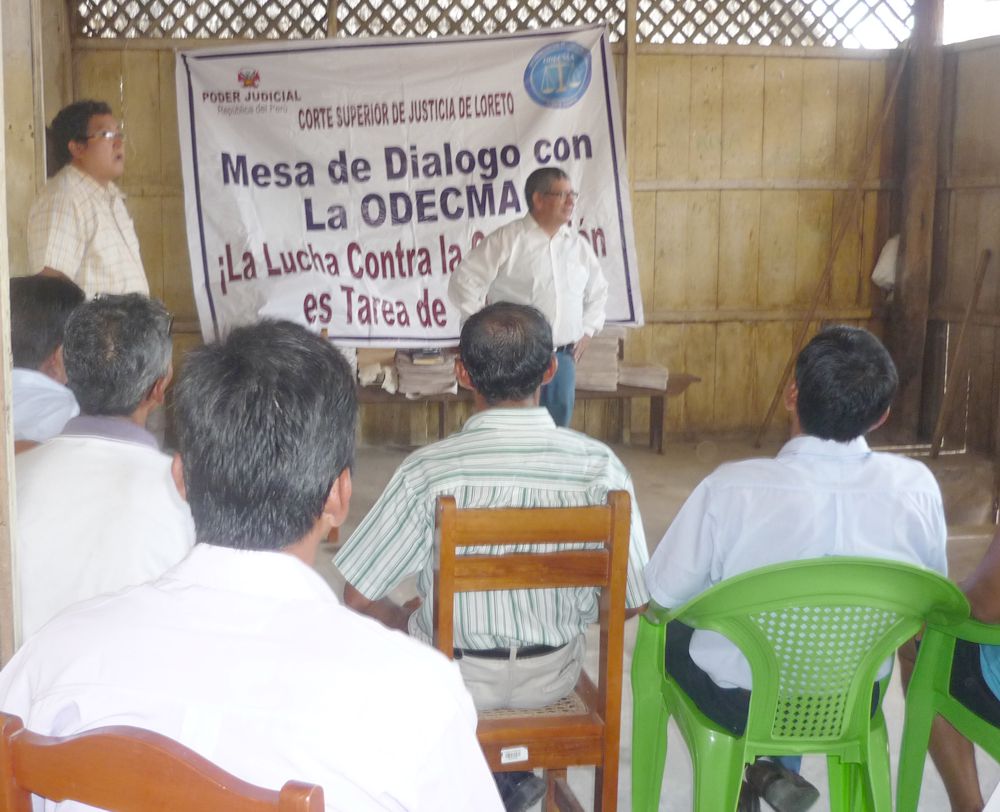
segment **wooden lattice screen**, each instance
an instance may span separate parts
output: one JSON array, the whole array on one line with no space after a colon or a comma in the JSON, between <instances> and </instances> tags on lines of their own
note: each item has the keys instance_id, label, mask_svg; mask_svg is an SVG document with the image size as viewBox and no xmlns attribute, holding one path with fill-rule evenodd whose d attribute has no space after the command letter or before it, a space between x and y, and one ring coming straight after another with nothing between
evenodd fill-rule
<instances>
[{"instance_id":1,"label":"wooden lattice screen","mask_svg":"<svg viewBox=\"0 0 1000 812\"><path fill-rule=\"evenodd\" d=\"M340 36L392 35L399 36L434 36L487 33L605 21L610 27L612 41L625 38L625 0L75 0L76 30L87 38L322 38L334 30ZM912 0L638 0L638 41L649 43L741 44L809 46L890 47L906 39L912 26ZM332 13L336 25L328 22Z\"/></svg>"},{"instance_id":2,"label":"wooden lattice screen","mask_svg":"<svg viewBox=\"0 0 1000 812\"><path fill-rule=\"evenodd\" d=\"M738 44L801 46L893 47L908 38L912 25L912 0L681 0L675 3L658 0L638 0L638 41L655 43Z\"/></svg>"}]
</instances>

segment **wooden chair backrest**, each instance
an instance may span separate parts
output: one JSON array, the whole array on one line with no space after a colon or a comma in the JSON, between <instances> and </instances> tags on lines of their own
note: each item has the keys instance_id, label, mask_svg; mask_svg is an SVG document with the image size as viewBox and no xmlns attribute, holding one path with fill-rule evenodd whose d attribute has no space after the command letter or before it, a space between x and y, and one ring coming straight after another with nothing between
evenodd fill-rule
<instances>
[{"instance_id":1,"label":"wooden chair backrest","mask_svg":"<svg viewBox=\"0 0 1000 812\"><path fill-rule=\"evenodd\" d=\"M279 791L265 789L238 779L172 739L150 731L128 726L105 727L64 738L47 737L27 730L19 717L0 713L0 808L8 812L30 812L32 793L56 801L72 800L114 812L145 812L177 810L188 812L322 812L324 806L323 789L318 786L289 780Z\"/></svg>"},{"instance_id":2,"label":"wooden chair backrest","mask_svg":"<svg viewBox=\"0 0 1000 812\"><path fill-rule=\"evenodd\" d=\"M452 656L454 635L454 597L456 593L476 591L591 586L601 589L600 620L603 629L614 604L621 611L616 625L619 635L624 621L624 602L629 540L630 498L626 491L610 491L605 505L561 508L458 509L453 496L438 496L436 507L434 610L435 645L448 656ZM599 548L496 555L459 555L458 549L479 546L556 545L568 542L597 543Z\"/></svg>"},{"instance_id":3,"label":"wooden chair backrest","mask_svg":"<svg viewBox=\"0 0 1000 812\"><path fill-rule=\"evenodd\" d=\"M600 645L597 693L588 697L588 705L615 729L607 731L617 739L621 703L626 581L630 533L630 497L626 491L610 491L605 505L561 508L458 509L453 496L438 496L436 508L436 562L434 582L434 623L436 647L451 658L454 652L454 594L473 591L591 586L600 589L599 605ZM476 546L554 545L568 542L594 543L600 547L537 553L511 553L500 555L458 554L458 549Z\"/></svg>"}]
</instances>

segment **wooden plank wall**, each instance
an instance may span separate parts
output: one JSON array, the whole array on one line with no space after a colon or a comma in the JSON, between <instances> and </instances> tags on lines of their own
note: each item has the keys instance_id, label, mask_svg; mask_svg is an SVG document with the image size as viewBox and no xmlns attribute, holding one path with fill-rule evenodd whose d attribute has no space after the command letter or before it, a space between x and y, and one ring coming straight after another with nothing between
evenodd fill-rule
<instances>
[{"instance_id":1,"label":"wooden plank wall","mask_svg":"<svg viewBox=\"0 0 1000 812\"><path fill-rule=\"evenodd\" d=\"M633 195L642 289L648 324L626 340L626 360L657 362L704 378L668 410L668 431L688 435L745 432L758 426L792 345L794 331L826 260L838 211L843 206L882 108L889 53L830 50L639 46L636 74ZM104 98L121 111L128 131L126 188L152 290L176 314L178 352L199 342L184 235L174 87L174 49L206 44L202 41L99 41L78 39L73 42L74 95ZM819 312L819 320L870 324L876 297L867 279L889 230L891 191L889 160L880 160L866 182L864 204L838 256L832 284ZM420 444L436 431L436 411L418 407L372 407L363 413L363 440ZM577 410L573 426L596 436L613 436L622 418L613 402L593 402ZM634 404L630 418L636 431L648 424L646 404ZM466 414L455 409L450 420L456 427ZM891 156L891 138L882 153ZM625 71L618 55L619 80Z\"/></svg>"},{"instance_id":2,"label":"wooden plank wall","mask_svg":"<svg viewBox=\"0 0 1000 812\"><path fill-rule=\"evenodd\" d=\"M637 66L634 198L647 325L628 345L628 359L662 359L672 369L682 369L704 377L668 416L670 430L700 433L744 431L760 424L789 354L801 314L807 307L831 247L832 234L881 113L890 60L886 53L733 49L640 48ZM867 279L888 232L891 201L890 161L879 159L865 185L864 200L837 258L831 284L820 304L819 320L878 326L872 307L879 297ZM882 155L891 156L892 132L883 144Z\"/></svg>"},{"instance_id":3,"label":"wooden plank wall","mask_svg":"<svg viewBox=\"0 0 1000 812\"><path fill-rule=\"evenodd\" d=\"M947 47L945 60L944 109L936 209L935 250L932 273L931 305L922 418L923 429L928 434L936 421L943 394L947 366L954 351L959 325L971 293L975 267L982 249L991 248L994 257L987 272L976 317L966 336L970 372L951 395L944 447L997 453L1000 440L997 430L1000 399L1000 139L996 138L1000 121L1000 85L994 80L1000 68L1000 37Z\"/></svg>"}]
</instances>

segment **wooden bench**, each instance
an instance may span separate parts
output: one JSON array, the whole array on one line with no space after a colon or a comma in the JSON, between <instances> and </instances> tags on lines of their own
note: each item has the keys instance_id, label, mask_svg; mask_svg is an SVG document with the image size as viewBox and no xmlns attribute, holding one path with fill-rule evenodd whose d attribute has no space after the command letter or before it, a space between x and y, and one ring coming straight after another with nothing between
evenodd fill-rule
<instances>
[{"instance_id":1,"label":"wooden bench","mask_svg":"<svg viewBox=\"0 0 1000 812\"><path fill-rule=\"evenodd\" d=\"M663 431L667 398L681 396L692 383L701 381L699 377L685 373L670 373L666 390L662 390L620 385L614 391L576 390L576 402L592 400L617 400L622 413L621 430L617 439L620 442L630 442L630 411L627 407L627 402L637 398L648 398L650 402L649 417L649 446L659 453L663 454ZM444 438L446 431L448 405L454 402L472 402L472 392L460 388L457 393L434 394L412 399L398 393L391 394L377 387L358 387L359 401L364 404L381 404L430 403L437 404L438 418L438 439Z\"/></svg>"}]
</instances>

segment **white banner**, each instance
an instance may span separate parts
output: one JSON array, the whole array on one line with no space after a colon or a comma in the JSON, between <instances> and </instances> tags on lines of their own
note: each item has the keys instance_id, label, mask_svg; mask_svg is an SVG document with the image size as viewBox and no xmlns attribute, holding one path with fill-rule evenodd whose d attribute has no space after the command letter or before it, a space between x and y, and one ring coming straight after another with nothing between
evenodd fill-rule
<instances>
[{"instance_id":1,"label":"white banner","mask_svg":"<svg viewBox=\"0 0 1000 812\"><path fill-rule=\"evenodd\" d=\"M603 26L469 38L298 41L180 52L176 75L187 228L194 287L204 339L208 340L264 315L293 319L346 345L416 346L456 344L460 321L447 296L447 281L465 253L497 227L527 213L522 187L530 172L543 165L563 168L580 194L572 224L593 245L610 283L607 320L633 326L643 322L613 62Z\"/></svg>"}]
</instances>

